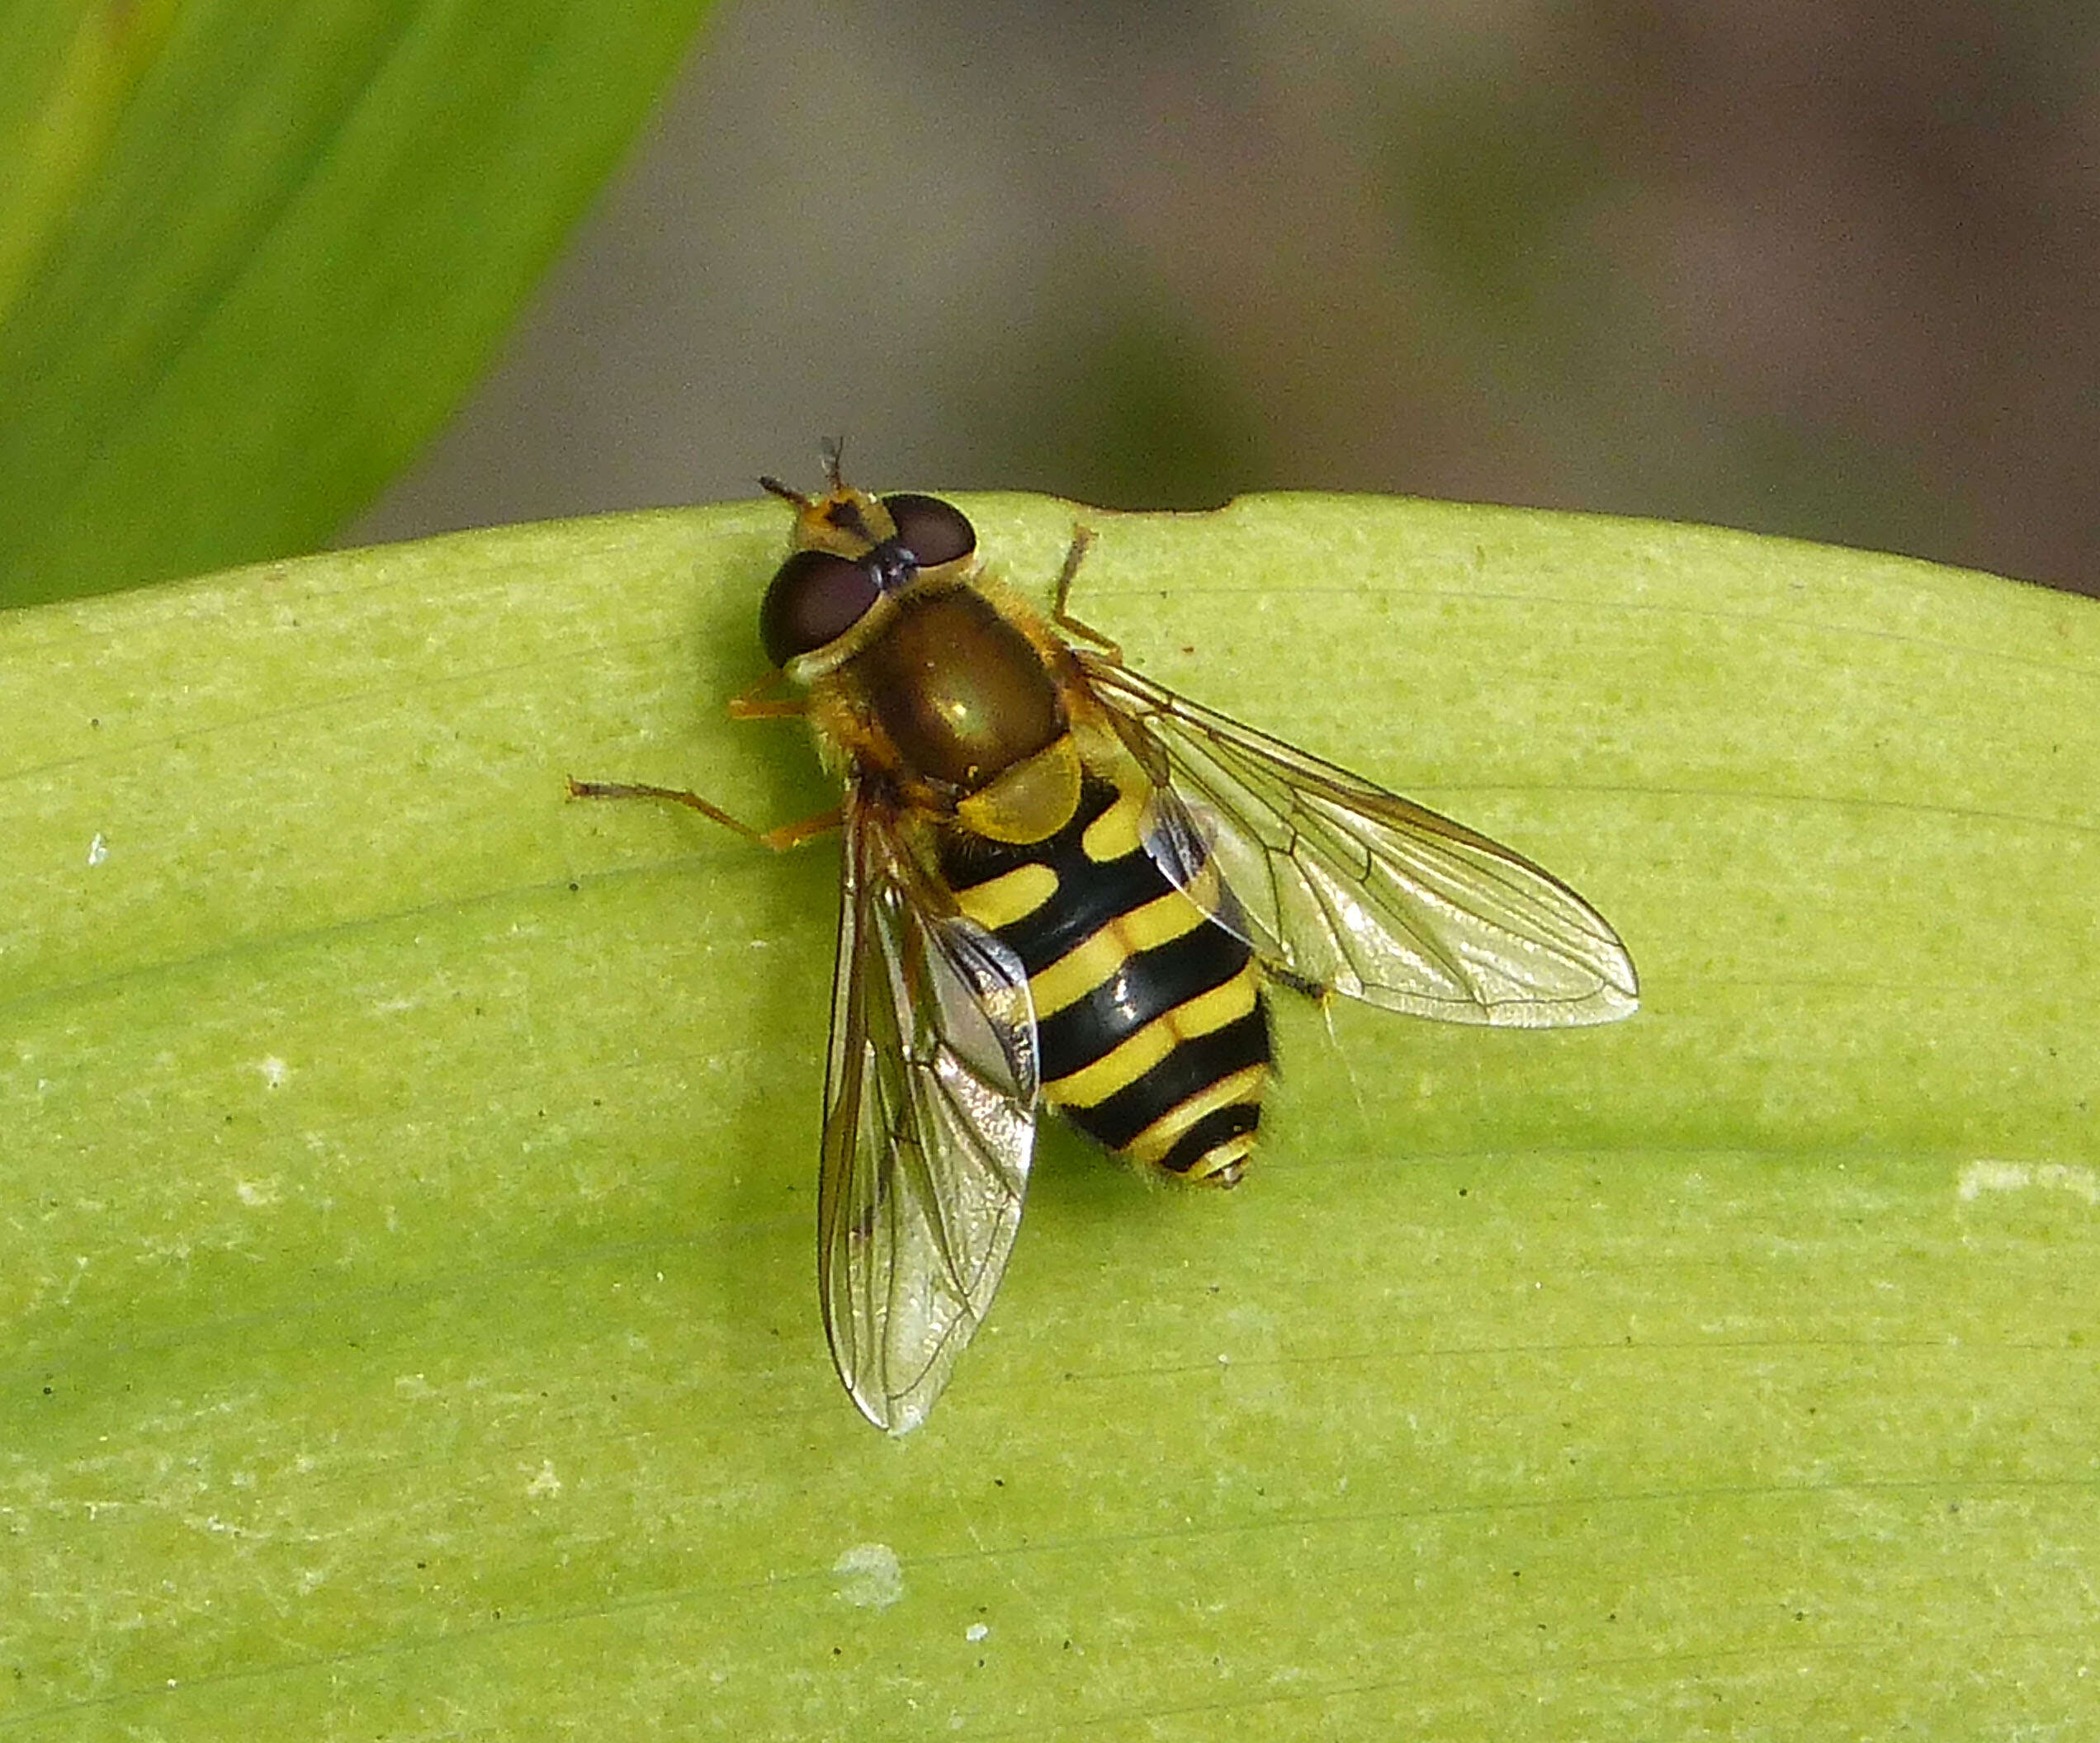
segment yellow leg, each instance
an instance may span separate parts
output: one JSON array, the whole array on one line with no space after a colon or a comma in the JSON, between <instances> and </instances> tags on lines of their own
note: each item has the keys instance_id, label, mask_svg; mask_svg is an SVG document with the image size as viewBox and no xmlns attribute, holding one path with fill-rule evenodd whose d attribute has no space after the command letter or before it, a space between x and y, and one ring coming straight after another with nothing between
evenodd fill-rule
<instances>
[{"instance_id":1,"label":"yellow leg","mask_svg":"<svg viewBox=\"0 0 2100 1743\"><path fill-rule=\"evenodd\" d=\"M729 718L737 720L804 717L806 714L806 697L802 695L770 696L765 693L782 681L781 673L769 673L731 699L726 707Z\"/></svg>"},{"instance_id":2,"label":"yellow leg","mask_svg":"<svg viewBox=\"0 0 2100 1743\"><path fill-rule=\"evenodd\" d=\"M676 804L697 812L755 843L780 853L840 825L844 808L836 806L810 818L763 831L741 821L692 791L645 784L581 782L570 777L566 783L570 797L582 799L645 799Z\"/></svg>"},{"instance_id":3,"label":"yellow leg","mask_svg":"<svg viewBox=\"0 0 2100 1743\"><path fill-rule=\"evenodd\" d=\"M1071 615L1067 609L1069 593L1081 564L1095 535L1085 526L1076 526L1057 582L1053 598L1052 620L1058 628L1095 645L1114 663L1121 665L1123 656L1118 643Z\"/></svg>"},{"instance_id":4,"label":"yellow leg","mask_svg":"<svg viewBox=\"0 0 2100 1743\"><path fill-rule=\"evenodd\" d=\"M572 777L566 781L570 797L583 799L644 799L675 804L698 812L754 843L776 851L783 851L840 825L844 812L840 806L798 822L763 831L743 822L693 791L647 784L579 781ZM769 696L765 692L779 683L783 674L771 671L731 699L726 710L731 720L746 720L802 717L806 714L806 700L800 695Z\"/></svg>"}]
</instances>

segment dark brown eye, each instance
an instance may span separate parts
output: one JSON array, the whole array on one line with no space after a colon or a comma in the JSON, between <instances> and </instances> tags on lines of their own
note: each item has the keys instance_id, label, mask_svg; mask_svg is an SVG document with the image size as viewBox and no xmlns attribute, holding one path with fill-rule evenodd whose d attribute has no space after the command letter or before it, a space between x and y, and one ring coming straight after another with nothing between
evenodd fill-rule
<instances>
[{"instance_id":1,"label":"dark brown eye","mask_svg":"<svg viewBox=\"0 0 2100 1743\"><path fill-rule=\"evenodd\" d=\"M792 554L782 564L769 587L760 610L760 633L764 649L775 668L783 668L793 659L827 645L856 625L879 595L876 579L865 565L828 552L806 549Z\"/></svg>"},{"instance_id":2,"label":"dark brown eye","mask_svg":"<svg viewBox=\"0 0 2100 1743\"><path fill-rule=\"evenodd\" d=\"M959 510L939 498L921 494L903 493L884 497L882 503L896 526L898 543L912 553L920 568L934 568L966 556L976 548L974 527Z\"/></svg>"}]
</instances>

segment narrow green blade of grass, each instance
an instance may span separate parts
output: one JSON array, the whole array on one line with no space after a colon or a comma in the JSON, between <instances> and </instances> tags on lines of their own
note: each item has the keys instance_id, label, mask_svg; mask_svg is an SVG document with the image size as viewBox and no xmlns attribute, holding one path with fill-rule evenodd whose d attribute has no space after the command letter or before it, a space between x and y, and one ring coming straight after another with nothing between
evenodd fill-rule
<instances>
[{"instance_id":1,"label":"narrow green blade of grass","mask_svg":"<svg viewBox=\"0 0 2100 1743\"><path fill-rule=\"evenodd\" d=\"M584 7L564 1L298 0L286 7L76 0L18 12L0 96L0 603L65 598L321 543L414 452L475 377L552 252L630 139L706 9L706 0L634 7Z\"/></svg>"},{"instance_id":2,"label":"narrow green blade of grass","mask_svg":"<svg viewBox=\"0 0 2100 1743\"><path fill-rule=\"evenodd\" d=\"M927 1427L896 1442L864 1427L831 1376L812 1299L812 1187L836 880L828 845L773 857L681 812L564 801L565 774L688 782L753 820L784 821L828 802L797 727L724 722L720 701L757 674L754 608L784 533L778 503L535 527L315 559L0 619L0 1160L7 1188L0 1230L0 1736L588 1736L1496 1738L2084 1735L2100 1722L2098 1562L2100 1086L2100 611L2092 602L1899 560L1699 530L1401 502L1272 497L1204 516L1102 517L1075 607L1156 675L1485 829L1568 877L1623 930L1644 974L1641 1013L1596 1031L1488 1033L1288 1004L1265 1154L1235 1194L1156 1192L1052 1131L1005 1290ZM987 549L1017 581L1047 586L1070 529L1064 504L973 498Z\"/></svg>"}]
</instances>

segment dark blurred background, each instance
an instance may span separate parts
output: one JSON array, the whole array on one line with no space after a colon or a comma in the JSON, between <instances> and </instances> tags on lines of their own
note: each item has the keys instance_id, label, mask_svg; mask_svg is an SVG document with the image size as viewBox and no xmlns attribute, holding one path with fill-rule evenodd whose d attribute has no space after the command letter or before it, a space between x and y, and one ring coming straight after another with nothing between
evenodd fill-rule
<instances>
[{"instance_id":1,"label":"dark blurred background","mask_svg":"<svg viewBox=\"0 0 2100 1743\"><path fill-rule=\"evenodd\" d=\"M966 4L961 0L752 0L725 7L646 139L470 406L420 465L353 531L362 541L513 519L750 495L759 470L812 479L820 437L844 434L852 475L880 487L1029 488L1119 507L1191 507L1277 487L1397 492L1705 521L1894 550L2096 592L2100 570L2100 7L1835 0L1479 0Z\"/></svg>"}]
</instances>

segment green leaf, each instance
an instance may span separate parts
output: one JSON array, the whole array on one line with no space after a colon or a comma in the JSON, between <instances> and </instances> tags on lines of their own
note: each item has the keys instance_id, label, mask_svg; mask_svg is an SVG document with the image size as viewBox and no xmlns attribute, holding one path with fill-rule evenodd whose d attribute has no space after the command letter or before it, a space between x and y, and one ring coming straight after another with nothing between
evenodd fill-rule
<instances>
[{"instance_id":1,"label":"green leaf","mask_svg":"<svg viewBox=\"0 0 2100 1743\"><path fill-rule=\"evenodd\" d=\"M329 537L420 445L472 381L564 234L632 135L706 9L706 0L633 7L581 7L565 0L305 0L267 7L168 0L77 0L7 8L0 121L0 602L48 600L310 547Z\"/></svg>"},{"instance_id":2,"label":"green leaf","mask_svg":"<svg viewBox=\"0 0 2100 1743\"><path fill-rule=\"evenodd\" d=\"M2093 602L1913 562L1696 529L1393 501L1278 496L1196 517L1101 517L1075 607L1157 676L1484 828L1566 876L1621 928L1644 972L1643 1012L1606 1030L1490 1033L1287 1004L1264 1155L1235 1194L1156 1192L1052 1130L1005 1290L927 1427L894 1442L862 1424L830 1372L812 1295L812 1192L836 874L825 846L773 857L683 812L564 801L565 774L690 783L754 821L805 815L829 796L796 727L726 723L720 701L755 677L754 601L785 534L775 503L533 527L319 558L0 619L4 1383L0 1397L0 1731L19 1737L619 1735L1501 1737L2082 1734L2094 1724L2100 1241L2099 1040L2088 1007L2100 952L2100 614ZM1047 587L1073 511L1038 498L967 498L1003 570Z\"/></svg>"}]
</instances>

